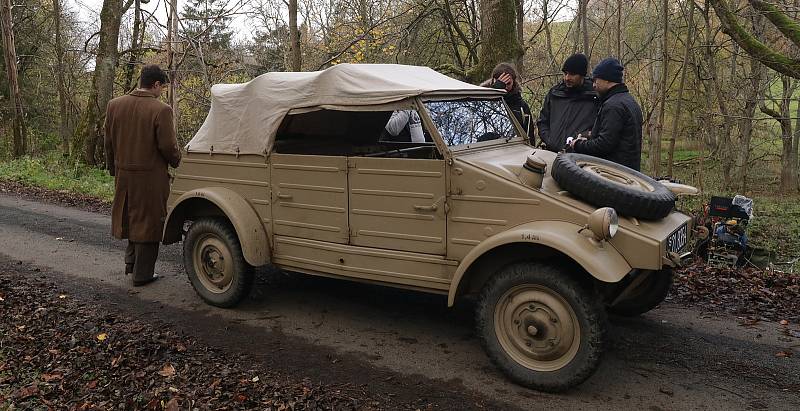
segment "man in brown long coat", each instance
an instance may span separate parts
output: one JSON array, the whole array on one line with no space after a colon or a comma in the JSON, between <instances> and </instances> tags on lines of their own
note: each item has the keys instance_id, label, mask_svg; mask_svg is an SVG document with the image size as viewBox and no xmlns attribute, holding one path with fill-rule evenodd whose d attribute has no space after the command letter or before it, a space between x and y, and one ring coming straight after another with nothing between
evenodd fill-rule
<instances>
[{"instance_id":1,"label":"man in brown long coat","mask_svg":"<svg viewBox=\"0 0 800 411\"><path fill-rule=\"evenodd\" d=\"M140 87L129 94L111 100L107 107L105 123L105 139L106 163L110 174L115 176L115 194L112 207L112 235L119 239L129 239L125 255L125 274L133 273L133 286L142 286L159 278L154 269L162 234L170 183L168 166L177 167L181 158L175 134L172 108L158 99L168 81L166 73L156 64L143 67L140 78Z\"/></svg>"}]
</instances>

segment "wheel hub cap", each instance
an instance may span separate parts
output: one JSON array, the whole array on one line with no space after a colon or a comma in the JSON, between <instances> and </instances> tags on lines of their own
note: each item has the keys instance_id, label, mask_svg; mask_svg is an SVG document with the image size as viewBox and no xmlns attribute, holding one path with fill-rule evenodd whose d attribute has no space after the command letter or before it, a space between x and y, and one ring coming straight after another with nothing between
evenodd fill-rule
<instances>
[{"instance_id":1,"label":"wheel hub cap","mask_svg":"<svg viewBox=\"0 0 800 411\"><path fill-rule=\"evenodd\" d=\"M228 289L232 281L233 277L232 256L225 243L218 237L212 234L207 234L198 240L194 249L193 258L195 269L200 280L205 288L214 293L222 293Z\"/></svg>"},{"instance_id":2,"label":"wheel hub cap","mask_svg":"<svg viewBox=\"0 0 800 411\"><path fill-rule=\"evenodd\" d=\"M512 288L501 297L495 311L495 327L499 341L505 350L515 361L524 366L537 371L550 371L560 369L573 359L580 345L580 330L576 315L567 302L559 295L546 287L535 285L523 285Z\"/></svg>"}]
</instances>

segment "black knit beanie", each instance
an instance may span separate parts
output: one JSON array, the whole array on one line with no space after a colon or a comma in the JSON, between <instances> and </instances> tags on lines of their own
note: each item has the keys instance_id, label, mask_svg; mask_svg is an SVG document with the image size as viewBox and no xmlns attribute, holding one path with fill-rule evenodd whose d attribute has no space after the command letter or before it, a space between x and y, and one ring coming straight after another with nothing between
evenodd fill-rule
<instances>
[{"instance_id":1,"label":"black knit beanie","mask_svg":"<svg viewBox=\"0 0 800 411\"><path fill-rule=\"evenodd\" d=\"M593 73L593 77L616 83L623 83L623 71L624 69L621 63L615 58L608 58L603 60L594 67Z\"/></svg>"},{"instance_id":2,"label":"black knit beanie","mask_svg":"<svg viewBox=\"0 0 800 411\"><path fill-rule=\"evenodd\" d=\"M566 59L562 67L562 72L574 74L578 74L586 76L588 69L588 59L584 54L578 53L572 55Z\"/></svg>"}]
</instances>

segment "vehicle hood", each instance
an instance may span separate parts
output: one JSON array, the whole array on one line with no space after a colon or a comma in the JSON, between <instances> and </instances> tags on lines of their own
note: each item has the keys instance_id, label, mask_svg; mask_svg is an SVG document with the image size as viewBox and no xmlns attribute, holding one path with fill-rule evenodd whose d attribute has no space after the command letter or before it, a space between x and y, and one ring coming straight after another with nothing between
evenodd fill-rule
<instances>
[{"instance_id":1,"label":"vehicle hood","mask_svg":"<svg viewBox=\"0 0 800 411\"><path fill-rule=\"evenodd\" d=\"M560 204L573 210L577 210L583 217L573 222L580 225L585 224L584 218L598 208L573 196L563 189L551 176L552 165L557 153L542 149L537 149L523 143L519 143L462 153L456 156L456 159L523 186L519 176L525 161L532 155L547 164L541 189L536 189L525 186L532 197L544 196L556 203ZM634 232L645 237L658 240L663 240L678 227L690 219L687 215L679 212L674 212L659 220L642 220L620 216L620 228L625 231Z\"/></svg>"}]
</instances>

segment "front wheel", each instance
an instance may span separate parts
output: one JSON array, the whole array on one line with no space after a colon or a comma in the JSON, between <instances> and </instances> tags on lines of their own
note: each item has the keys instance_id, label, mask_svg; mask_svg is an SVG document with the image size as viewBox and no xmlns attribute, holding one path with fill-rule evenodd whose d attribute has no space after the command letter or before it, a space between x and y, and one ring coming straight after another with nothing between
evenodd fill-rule
<instances>
[{"instance_id":1,"label":"front wheel","mask_svg":"<svg viewBox=\"0 0 800 411\"><path fill-rule=\"evenodd\" d=\"M561 269L536 263L519 263L507 267L491 278L482 291L477 310L476 325L483 347L494 364L513 381L521 385L543 391L554 392L562 391L581 383L594 373L599 363L603 349L606 324L605 313L598 297L592 289L577 282Z\"/></svg>"},{"instance_id":2,"label":"front wheel","mask_svg":"<svg viewBox=\"0 0 800 411\"><path fill-rule=\"evenodd\" d=\"M239 241L235 231L226 220L215 218L204 218L196 221L190 226L183 243L183 253L185 270L193 287L199 296L209 304L220 307L233 307L246 297L250 290L253 280L253 268L245 261Z\"/></svg>"}]
</instances>

